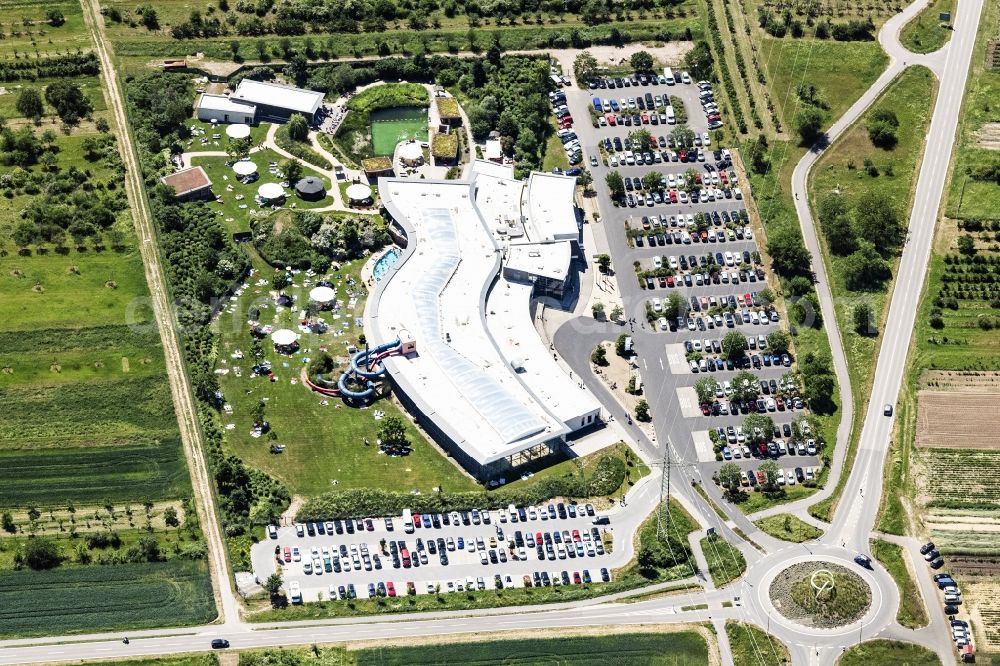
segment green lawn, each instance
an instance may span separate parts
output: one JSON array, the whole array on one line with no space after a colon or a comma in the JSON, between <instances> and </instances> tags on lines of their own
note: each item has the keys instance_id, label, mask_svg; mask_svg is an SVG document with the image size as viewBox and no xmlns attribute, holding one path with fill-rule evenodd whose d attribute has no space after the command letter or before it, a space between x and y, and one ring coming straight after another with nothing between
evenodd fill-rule
<instances>
[{"instance_id":1,"label":"green lawn","mask_svg":"<svg viewBox=\"0 0 1000 666\"><path fill-rule=\"evenodd\" d=\"M6 119L20 118L21 114L16 110L16 102L20 92L25 89L36 89L42 97L44 111L42 129L50 125L56 130L61 124L53 109L44 99L44 89L48 84L58 80L67 80L79 86L91 104L96 115L101 115L107 108L99 77L95 76L80 76L63 79L40 79L32 81L23 81L6 84L3 89L4 93L0 95L0 116ZM0 50L5 43L0 40Z\"/></svg>"},{"instance_id":2,"label":"green lawn","mask_svg":"<svg viewBox=\"0 0 1000 666\"><path fill-rule=\"evenodd\" d=\"M542 166L542 170L546 172L550 172L555 168L559 168L565 170L569 168L569 161L562 143L559 137L555 132L555 126L553 123L553 130L546 140L545 151Z\"/></svg>"},{"instance_id":3,"label":"green lawn","mask_svg":"<svg viewBox=\"0 0 1000 666\"><path fill-rule=\"evenodd\" d=\"M969 168L989 163L997 158L997 151L984 149L978 145L977 134L987 122L1000 123L1000 107L995 103L1000 95L1000 69L988 69L984 60L988 41L996 36L1000 28L1000 5L994 2L984 4L967 84L958 134L958 141L946 207L946 217L954 218L1000 219L1000 189L995 182L973 180L966 174Z\"/></svg>"},{"instance_id":4,"label":"green lawn","mask_svg":"<svg viewBox=\"0 0 1000 666\"><path fill-rule=\"evenodd\" d=\"M907 566L906 557L901 546L879 539L872 539L870 545L874 556L889 572L899 589L901 602L897 614L897 619L903 626L913 629L925 626L928 621L927 612L916 583Z\"/></svg>"},{"instance_id":5,"label":"green lawn","mask_svg":"<svg viewBox=\"0 0 1000 666\"><path fill-rule=\"evenodd\" d=\"M843 114L879 76L887 65L887 58L876 41L862 42L843 42L806 39L776 39L763 36L759 43L759 59L764 70L775 106L785 128L793 128L792 120L799 107L799 101L796 95L797 86L803 82L815 85L819 96L827 106L825 127Z\"/></svg>"},{"instance_id":6,"label":"green lawn","mask_svg":"<svg viewBox=\"0 0 1000 666\"><path fill-rule=\"evenodd\" d=\"M373 152L374 156L392 156L396 145L402 141L413 139L424 142L428 141L428 114L426 108L416 107L396 107L389 109L381 109L371 113L370 124Z\"/></svg>"},{"instance_id":7,"label":"green lawn","mask_svg":"<svg viewBox=\"0 0 1000 666\"><path fill-rule=\"evenodd\" d=\"M824 532L791 514L780 514L757 520L755 524L766 533L776 538L796 543L819 538Z\"/></svg>"},{"instance_id":8,"label":"green lawn","mask_svg":"<svg viewBox=\"0 0 1000 666\"><path fill-rule=\"evenodd\" d=\"M868 666L872 664L894 664L902 666L941 666L941 662L935 653L919 645L897 641L880 639L863 643L848 648L837 662L838 666Z\"/></svg>"},{"instance_id":9,"label":"green lawn","mask_svg":"<svg viewBox=\"0 0 1000 666\"><path fill-rule=\"evenodd\" d=\"M88 666L216 666L220 663L216 654L192 654L188 655L181 655L159 658L134 659L99 662L90 661L84 662L66 662L84 664Z\"/></svg>"},{"instance_id":10,"label":"green lawn","mask_svg":"<svg viewBox=\"0 0 1000 666\"><path fill-rule=\"evenodd\" d=\"M903 28L900 36L902 45L915 53L929 53L937 50L944 46L951 38L952 29L950 23L954 21L954 15L951 22L941 22L939 16L941 12L954 12L954 0L934 0Z\"/></svg>"},{"instance_id":11,"label":"green lawn","mask_svg":"<svg viewBox=\"0 0 1000 666\"><path fill-rule=\"evenodd\" d=\"M816 488L810 488L800 484L792 486L781 486L778 491L771 493L765 493L757 491L745 492L745 499L736 505L743 513L749 515L776 506L806 498L816 492Z\"/></svg>"},{"instance_id":12,"label":"green lawn","mask_svg":"<svg viewBox=\"0 0 1000 666\"><path fill-rule=\"evenodd\" d=\"M585 479L591 476L593 467L599 459L608 453L625 458L626 462L626 479L621 488L610 495L615 498L626 493L631 486L650 473L650 469L639 457L635 455L627 444L621 443L584 457L567 459L557 463L544 466L533 472L529 478L519 478L507 482L504 487L517 489L533 484L550 477L567 476L578 477Z\"/></svg>"},{"instance_id":13,"label":"green lawn","mask_svg":"<svg viewBox=\"0 0 1000 666\"><path fill-rule=\"evenodd\" d=\"M260 305L260 322L296 328L299 309L308 301L308 290L301 272L284 292L295 299L296 308L278 310L267 296L273 270L255 256L256 273L245 290L215 323L219 334L220 369L241 368L241 378L232 371L220 377L220 385L234 413L230 416L222 413L223 423L236 426L225 431L226 445L250 465L270 473L285 483L293 494L314 495L331 490L370 487L407 492L414 489L426 493L438 486L450 491L472 490L480 487L426 440L392 402L384 399L365 409L349 407L336 398L325 398L298 382L303 363L323 348L346 364L348 344L356 343L362 330L355 320L363 315L367 291L358 278L363 259L345 265L328 275L345 307L338 313L322 313L331 328L324 334L304 333L300 339L301 350L291 358L276 354L268 339L262 341L266 359L272 361L276 381L250 376L251 361L231 358L237 351L249 355L250 335L247 313L252 304ZM411 442L416 443L411 454L405 457L383 456L376 445L376 411L403 416ZM250 410L259 399L267 399L266 417L279 440L287 447L281 455L271 454L264 438L251 438Z\"/></svg>"},{"instance_id":14,"label":"green lawn","mask_svg":"<svg viewBox=\"0 0 1000 666\"><path fill-rule=\"evenodd\" d=\"M213 193L223 201L212 201L205 204L209 209L222 213L226 228L232 231L249 231L251 213L271 210L270 206L262 209L255 203L254 198L261 184L276 182L280 183L285 181L270 173L269 169L272 162L280 165L286 161L284 157L269 149L250 154L250 160L257 165L259 178L255 181L245 185L238 181L231 166L227 166L228 157L200 157L192 159L192 165L203 167L213 184ZM328 195L317 201L307 201L297 196L292 188L286 188L287 195L283 208L310 209L329 206L334 200ZM303 163L303 176L313 175L322 179L328 191L332 185L329 180ZM243 200L238 200L237 196L243 196Z\"/></svg>"},{"instance_id":15,"label":"green lawn","mask_svg":"<svg viewBox=\"0 0 1000 666\"><path fill-rule=\"evenodd\" d=\"M733 656L734 663L739 665L748 664L763 666L775 666L792 663L786 647L777 639L752 625L734 621L726 621L726 630Z\"/></svg>"},{"instance_id":16,"label":"green lawn","mask_svg":"<svg viewBox=\"0 0 1000 666\"><path fill-rule=\"evenodd\" d=\"M108 566L93 565L37 572L28 570L0 572L0 635L4 638L131 629L142 629L171 625L197 624L212 621L216 616L207 566L203 561L175 561L154 564L124 564Z\"/></svg>"},{"instance_id":17,"label":"green lawn","mask_svg":"<svg viewBox=\"0 0 1000 666\"><path fill-rule=\"evenodd\" d=\"M721 587L741 577L746 569L746 561L741 551L720 537L704 537L700 543L704 554L708 562L709 572L716 587Z\"/></svg>"}]
</instances>

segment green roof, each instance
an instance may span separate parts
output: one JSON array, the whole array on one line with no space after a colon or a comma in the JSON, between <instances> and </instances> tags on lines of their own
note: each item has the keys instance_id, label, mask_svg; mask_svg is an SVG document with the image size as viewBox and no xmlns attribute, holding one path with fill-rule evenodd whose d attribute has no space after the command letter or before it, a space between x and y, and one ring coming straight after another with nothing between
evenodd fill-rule
<instances>
[{"instance_id":1,"label":"green roof","mask_svg":"<svg viewBox=\"0 0 1000 666\"><path fill-rule=\"evenodd\" d=\"M453 158L457 156L459 142L456 134L448 134L434 133L432 141L432 156L442 158Z\"/></svg>"},{"instance_id":2,"label":"green roof","mask_svg":"<svg viewBox=\"0 0 1000 666\"><path fill-rule=\"evenodd\" d=\"M441 118L446 119L460 119L461 117L457 100L451 97L446 98L438 97L436 100L437 109Z\"/></svg>"},{"instance_id":3,"label":"green roof","mask_svg":"<svg viewBox=\"0 0 1000 666\"><path fill-rule=\"evenodd\" d=\"M379 157L367 158L362 160L362 168L367 172L375 172L389 170L392 168L391 158L384 156Z\"/></svg>"}]
</instances>

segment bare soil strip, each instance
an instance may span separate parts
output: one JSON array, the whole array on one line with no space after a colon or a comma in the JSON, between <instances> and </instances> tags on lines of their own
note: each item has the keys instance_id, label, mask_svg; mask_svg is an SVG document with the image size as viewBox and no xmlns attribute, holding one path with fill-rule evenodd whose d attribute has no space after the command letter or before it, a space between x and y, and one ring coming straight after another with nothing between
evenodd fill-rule
<instances>
[{"instance_id":1,"label":"bare soil strip","mask_svg":"<svg viewBox=\"0 0 1000 666\"><path fill-rule=\"evenodd\" d=\"M982 449L1000 451L1000 415L995 408L1000 401L1000 393L921 390L918 395L917 426L916 446L926 448Z\"/></svg>"}]
</instances>

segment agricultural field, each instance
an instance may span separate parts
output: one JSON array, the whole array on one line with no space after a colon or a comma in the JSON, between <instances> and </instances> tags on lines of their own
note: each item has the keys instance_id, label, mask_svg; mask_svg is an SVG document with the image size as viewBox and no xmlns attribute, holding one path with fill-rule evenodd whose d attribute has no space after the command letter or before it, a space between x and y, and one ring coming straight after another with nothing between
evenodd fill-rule
<instances>
[{"instance_id":1,"label":"agricultural field","mask_svg":"<svg viewBox=\"0 0 1000 666\"><path fill-rule=\"evenodd\" d=\"M995 410L1000 394L971 394L955 391L935 391L921 390L918 395L918 416L916 446L924 448L984 449L1000 452L1000 433L984 423L984 415L990 414Z\"/></svg>"},{"instance_id":2,"label":"agricultural field","mask_svg":"<svg viewBox=\"0 0 1000 666\"><path fill-rule=\"evenodd\" d=\"M0 636L4 637L80 633L112 629L146 629L171 624L196 624L212 620L216 614L208 578L207 565L201 561L175 560L161 563L124 564L105 566L74 567L42 572L26 570L0 572Z\"/></svg>"},{"instance_id":3,"label":"agricultural field","mask_svg":"<svg viewBox=\"0 0 1000 666\"><path fill-rule=\"evenodd\" d=\"M1000 476L1000 451L952 449L925 449L914 452L914 458L920 465L924 483L916 483L926 496L926 506L957 509L977 509L990 510L996 508L1000 489L996 481Z\"/></svg>"},{"instance_id":4,"label":"agricultural field","mask_svg":"<svg viewBox=\"0 0 1000 666\"><path fill-rule=\"evenodd\" d=\"M958 139L945 211L946 218L992 220L1000 219L1000 189L995 180L973 178L971 173L990 164L996 164L997 156L996 148L982 141L981 132L986 124L1000 122L1000 109L995 103L1000 93L1000 70L987 61L988 42L1000 33L1000 6L996 3L984 3L975 48L973 52L958 133Z\"/></svg>"},{"instance_id":5,"label":"agricultural field","mask_svg":"<svg viewBox=\"0 0 1000 666\"><path fill-rule=\"evenodd\" d=\"M80 3L60 1L41 3L30 0L3 0L0 5L3 18L0 22L0 58L32 57L67 53L78 49L89 50L93 47L83 19L82 9Z\"/></svg>"},{"instance_id":6,"label":"agricultural field","mask_svg":"<svg viewBox=\"0 0 1000 666\"><path fill-rule=\"evenodd\" d=\"M358 322L363 313L368 290L359 277L365 258L344 264L327 275L343 305L335 311L317 315L329 325L327 333L300 332L300 352L291 358L276 353L267 338L262 343L263 361L270 362L274 380L251 373L249 310L256 309L260 323L297 329L298 311L308 300L307 273L296 271L284 292L297 305L291 308L276 305L272 293L271 279L275 271L258 256L253 257L255 270L240 293L214 323L219 336L219 360L217 370L221 388L232 411L222 410L226 446L250 464L280 479L293 494L312 496L327 491L366 487L429 493L436 485L452 491L472 490L480 486L462 472L417 430L408 417L403 418L413 448L409 456L397 457L382 454L374 443L380 415L404 415L391 400L381 400L362 410L344 405L341 400L314 393L301 381L310 358L324 350L344 365L348 360L348 346L356 344L363 331ZM251 410L261 399L266 400L266 418L277 438L271 441L253 434ZM282 453L271 453L271 443L285 445Z\"/></svg>"}]
</instances>

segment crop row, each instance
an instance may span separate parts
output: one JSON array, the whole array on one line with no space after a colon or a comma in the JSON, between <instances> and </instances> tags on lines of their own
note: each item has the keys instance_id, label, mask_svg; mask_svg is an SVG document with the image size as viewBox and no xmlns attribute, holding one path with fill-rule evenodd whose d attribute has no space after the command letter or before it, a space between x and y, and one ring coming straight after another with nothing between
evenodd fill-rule
<instances>
[{"instance_id":1,"label":"crop row","mask_svg":"<svg viewBox=\"0 0 1000 666\"><path fill-rule=\"evenodd\" d=\"M737 39L737 33L728 0L723 0L722 4L727 25L731 36L735 61L740 78L747 96L751 119L755 126L758 130L763 129L763 122L758 112L756 100L751 85L744 58Z\"/></svg>"},{"instance_id":2,"label":"crop row","mask_svg":"<svg viewBox=\"0 0 1000 666\"><path fill-rule=\"evenodd\" d=\"M718 61L718 68L722 78L723 85L730 100L730 108L740 133L745 135L748 131L747 125L740 102L727 65L725 61L725 48L722 40L713 1L707 0L707 9L708 32Z\"/></svg>"},{"instance_id":3,"label":"crop row","mask_svg":"<svg viewBox=\"0 0 1000 666\"><path fill-rule=\"evenodd\" d=\"M73 329L54 328L26 331L0 331L0 352L7 354L22 353L42 354L76 350L110 349L118 347L155 349L160 346L159 338L154 327L135 327L123 324Z\"/></svg>"},{"instance_id":4,"label":"crop row","mask_svg":"<svg viewBox=\"0 0 1000 666\"><path fill-rule=\"evenodd\" d=\"M68 449L48 448L29 450L0 451L0 506L65 506L70 499L76 504L166 499L181 497L190 493L189 478L179 438L175 435L169 438L145 442L124 443L111 447L92 447Z\"/></svg>"},{"instance_id":5,"label":"crop row","mask_svg":"<svg viewBox=\"0 0 1000 666\"><path fill-rule=\"evenodd\" d=\"M216 616L206 564L200 562L174 560L162 563L126 564L111 566L68 567L42 572L26 570L0 572L0 636L60 634L109 629L158 627L164 624L195 624L210 621Z\"/></svg>"},{"instance_id":6,"label":"crop row","mask_svg":"<svg viewBox=\"0 0 1000 666\"><path fill-rule=\"evenodd\" d=\"M1000 487L995 480L1000 477L1000 452L967 450L931 449L928 454L927 465L935 482L930 485L929 490L933 505L954 508L994 508L1000 496Z\"/></svg>"}]
</instances>

